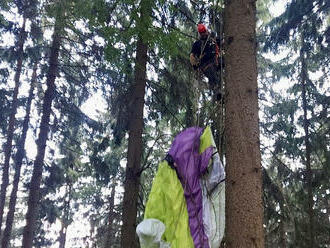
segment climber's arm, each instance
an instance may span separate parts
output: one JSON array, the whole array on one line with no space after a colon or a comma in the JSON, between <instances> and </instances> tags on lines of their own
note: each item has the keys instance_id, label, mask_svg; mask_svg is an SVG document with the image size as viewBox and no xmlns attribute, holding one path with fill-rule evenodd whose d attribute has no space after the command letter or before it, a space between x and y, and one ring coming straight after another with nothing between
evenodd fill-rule
<instances>
[{"instance_id":1,"label":"climber's arm","mask_svg":"<svg viewBox=\"0 0 330 248\"><path fill-rule=\"evenodd\" d=\"M192 66L197 66L198 64L199 63L197 58L196 57L193 53L190 53L190 62Z\"/></svg>"}]
</instances>

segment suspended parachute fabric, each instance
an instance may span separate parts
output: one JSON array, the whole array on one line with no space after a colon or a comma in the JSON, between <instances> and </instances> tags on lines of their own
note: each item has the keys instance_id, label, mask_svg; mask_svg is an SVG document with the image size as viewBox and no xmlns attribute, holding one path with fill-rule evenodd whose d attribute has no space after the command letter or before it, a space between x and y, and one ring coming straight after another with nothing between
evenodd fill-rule
<instances>
[{"instance_id":1,"label":"suspended parachute fabric","mask_svg":"<svg viewBox=\"0 0 330 248\"><path fill-rule=\"evenodd\" d=\"M170 244L168 243L163 242L161 238L165 230L165 225L160 220L156 219L145 219L140 223L139 223L136 229L136 232L139 238L141 248L170 248Z\"/></svg>"},{"instance_id":2,"label":"suspended parachute fabric","mask_svg":"<svg viewBox=\"0 0 330 248\"><path fill-rule=\"evenodd\" d=\"M210 127L208 125L204 130L201 136L200 135L200 140L199 153L201 154L208 148L212 146L215 147L215 141L214 143L212 132Z\"/></svg>"},{"instance_id":3,"label":"suspended parachute fabric","mask_svg":"<svg viewBox=\"0 0 330 248\"><path fill-rule=\"evenodd\" d=\"M184 194L187 204L189 219L190 232L194 242L195 248L210 248L207 234L206 236L203 220L203 205L202 186L200 180L202 176L206 171L213 152L213 147L211 146L204 149L202 153L199 153L200 149L200 137L204 129L197 127L192 127L184 130L176 136L169 151L169 155L171 155L176 165L177 172L184 189Z\"/></svg>"},{"instance_id":4,"label":"suspended parachute fabric","mask_svg":"<svg viewBox=\"0 0 330 248\"><path fill-rule=\"evenodd\" d=\"M169 154L171 159L167 159L176 170L169 166L167 161L163 161L159 165L158 171L153 183L150 195L146 206L145 219L137 228L137 232L140 239L141 248L168 248L170 244L172 248L218 248L223 237L225 220L225 182L224 184L225 173L218 154L216 148L210 127L204 129L193 127L185 130L177 135L172 144ZM155 226L162 227L162 224L156 221L162 222L165 226L165 234L163 229L155 230ZM162 235L162 240L158 239Z\"/></svg>"},{"instance_id":5,"label":"suspended parachute fabric","mask_svg":"<svg viewBox=\"0 0 330 248\"><path fill-rule=\"evenodd\" d=\"M162 237L162 240L171 244L171 248L194 248L193 241L190 232L188 221L188 214L182 186L178 178L175 170L170 167L166 161L162 161L159 165L158 170L153 182L151 191L149 195L148 201L146 206L144 218L147 219L151 218L159 220L165 224L165 231Z\"/></svg>"},{"instance_id":6,"label":"suspended parachute fabric","mask_svg":"<svg viewBox=\"0 0 330 248\"><path fill-rule=\"evenodd\" d=\"M213 147L213 154L208 167L207 172L203 175L201 179L203 199L203 222L205 229L206 234L208 237L211 248L218 248L224 235L225 221L225 172L218 153L216 147L210 127L207 127L201 136L200 141L200 153L204 152L208 148L211 146Z\"/></svg>"},{"instance_id":7,"label":"suspended parachute fabric","mask_svg":"<svg viewBox=\"0 0 330 248\"><path fill-rule=\"evenodd\" d=\"M206 127L201 137L200 141L200 154L202 153L211 146L213 149L212 159L209 162L208 170L207 171L203 176L203 180L205 180L206 185L209 192L213 190L220 182L224 181L225 177L225 171L220 159L213 137L210 127Z\"/></svg>"}]
</instances>

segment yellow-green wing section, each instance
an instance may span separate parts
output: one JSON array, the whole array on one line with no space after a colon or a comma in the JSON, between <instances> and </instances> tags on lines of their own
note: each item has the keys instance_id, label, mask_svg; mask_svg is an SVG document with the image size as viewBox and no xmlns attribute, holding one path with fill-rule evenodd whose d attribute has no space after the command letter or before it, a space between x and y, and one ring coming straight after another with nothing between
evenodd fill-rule
<instances>
[{"instance_id":1,"label":"yellow-green wing section","mask_svg":"<svg viewBox=\"0 0 330 248\"><path fill-rule=\"evenodd\" d=\"M204 130L201 136L200 137L200 143L199 152L200 154L204 152L208 147L213 146L215 147L215 143L213 137L211 129L208 125Z\"/></svg>"},{"instance_id":2,"label":"yellow-green wing section","mask_svg":"<svg viewBox=\"0 0 330 248\"><path fill-rule=\"evenodd\" d=\"M190 232L188 221L188 215L186 203L182 186L174 169L171 168L166 161L162 161L159 165L158 170L153 182L151 191L147 203L144 217L145 219L152 218L158 219L164 223L166 228L162 238L165 241L170 243L172 248L194 248L193 241Z\"/></svg>"}]
</instances>

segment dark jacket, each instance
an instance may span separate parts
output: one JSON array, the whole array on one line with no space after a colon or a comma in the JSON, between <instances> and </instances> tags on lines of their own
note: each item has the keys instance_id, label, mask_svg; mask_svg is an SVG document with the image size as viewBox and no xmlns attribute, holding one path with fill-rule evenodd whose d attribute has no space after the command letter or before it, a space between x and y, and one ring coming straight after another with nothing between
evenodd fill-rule
<instances>
[{"instance_id":1,"label":"dark jacket","mask_svg":"<svg viewBox=\"0 0 330 248\"><path fill-rule=\"evenodd\" d=\"M200 39L195 42L194 43L191 50L191 53L193 53L197 59L200 59L200 63L199 66L202 67L203 67L209 64L209 63L213 63L217 60L216 59L217 48L215 40L212 38L210 37L206 39ZM202 56L201 54L202 52Z\"/></svg>"}]
</instances>

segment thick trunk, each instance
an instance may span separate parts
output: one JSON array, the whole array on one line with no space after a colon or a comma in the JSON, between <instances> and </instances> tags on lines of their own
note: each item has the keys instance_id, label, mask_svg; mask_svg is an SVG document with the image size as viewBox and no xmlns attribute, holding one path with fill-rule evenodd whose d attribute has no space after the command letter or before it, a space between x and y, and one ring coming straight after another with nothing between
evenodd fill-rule
<instances>
[{"instance_id":1,"label":"thick trunk","mask_svg":"<svg viewBox=\"0 0 330 248\"><path fill-rule=\"evenodd\" d=\"M113 184L111 193L109 201L109 209L108 224L108 228L106 240L104 248L110 248L114 241L113 229L114 217L114 210L115 188L116 186L115 181Z\"/></svg>"},{"instance_id":2,"label":"thick trunk","mask_svg":"<svg viewBox=\"0 0 330 248\"><path fill-rule=\"evenodd\" d=\"M128 150L127 155L126 176L124 186L125 191L123 201L123 208L121 242L121 247L126 248L128 247L133 248L137 246L136 241L136 233L135 235L137 209L141 163L142 149L143 114L145 89L146 85L147 46L146 42L142 38L141 33L138 37L136 53L135 80L132 95L132 101L130 107L129 131ZM148 0L142 0L140 4L141 11L140 12L141 16L138 24L140 28L147 23L150 16L150 12L151 8Z\"/></svg>"},{"instance_id":3,"label":"thick trunk","mask_svg":"<svg viewBox=\"0 0 330 248\"><path fill-rule=\"evenodd\" d=\"M307 194L308 208L309 224L308 229L309 243L308 247L312 248L315 246L314 231L314 218L313 207L314 203L313 198L312 179L311 158L311 146L309 140L309 127L307 115L307 102L306 93L307 71L305 58L306 54L304 51L304 39L302 39L302 45L303 47L300 55L301 61L301 74L302 94L303 110L304 114L303 125L305 134L304 138L306 150L305 151L306 178L307 182Z\"/></svg>"},{"instance_id":4,"label":"thick trunk","mask_svg":"<svg viewBox=\"0 0 330 248\"><path fill-rule=\"evenodd\" d=\"M9 205L9 210L7 216L6 222L6 226L4 232L2 242L2 248L7 248L9 245L13 222L16 204L18 188L21 171L22 162L25 155L25 144L27 132L29 127L30 113L32 101L34 94L33 94L37 78L37 63L35 63L32 76L31 85L28 98L26 109L26 113L23 124L22 134L19 142L17 145L17 152L15 158L15 171L14 178L12 186L13 186L11 193Z\"/></svg>"},{"instance_id":5,"label":"thick trunk","mask_svg":"<svg viewBox=\"0 0 330 248\"><path fill-rule=\"evenodd\" d=\"M22 69L23 59L23 50L24 44L26 39L25 26L26 19L24 17L22 27L20 32L19 37L17 44L17 65L14 79L15 85L14 89L12 102L11 111L8 124L6 145L5 146L4 153L5 157L2 172L2 181L0 193L0 236L1 238L2 223L3 219L4 209L6 198L6 193L9 182L9 171L10 161L12 149L12 144L15 126L15 117L17 110L17 106L18 100L17 100L20 82L20 78Z\"/></svg>"},{"instance_id":6,"label":"thick trunk","mask_svg":"<svg viewBox=\"0 0 330 248\"><path fill-rule=\"evenodd\" d=\"M58 65L58 60L60 45L60 40L59 31L56 27L54 32L49 63L49 68L47 76L47 89L45 92L43 104L42 115L39 134L37 142L37 155L34 164L33 172L30 184L29 192L28 207L26 218L26 226L24 227L23 238L23 248L32 248L32 245L36 220L38 214L38 210L40 190L40 186L42 175L43 165L47 139L49 130L49 123L52 103L55 91L55 81Z\"/></svg>"},{"instance_id":7,"label":"thick trunk","mask_svg":"<svg viewBox=\"0 0 330 248\"><path fill-rule=\"evenodd\" d=\"M255 247L264 247L263 222L263 216L261 162L258 117L258 95L257 76L256 53L256 35L255 31L256 19L256 4L254 0L233 0L226 1L225 10L225 32L226 50L225 52L226 70L225 80L226 84L226 108L225 119L226 153L226 247L244 247L248 248Z\"/></svg>"},{"instance_id":8,"label":"thick trunk","mask_svg":"<svg viewBox=\"0 0 330 248\"><path fill-rule=\"evenodd\" d=\"M142 150L143 113L146 79L147 48L147 46L140 38L137 43L136 71L135 72L135 84L132 96L132 110L129 127L128 155L127 162L125 183L124 188L125 190L123 202L123 223L121 239L122 248L129 247L136 247L135 235L137 207L139 188L139 181L140 177L139 173L141 160Z\"/></svg>"}]
</instances>

